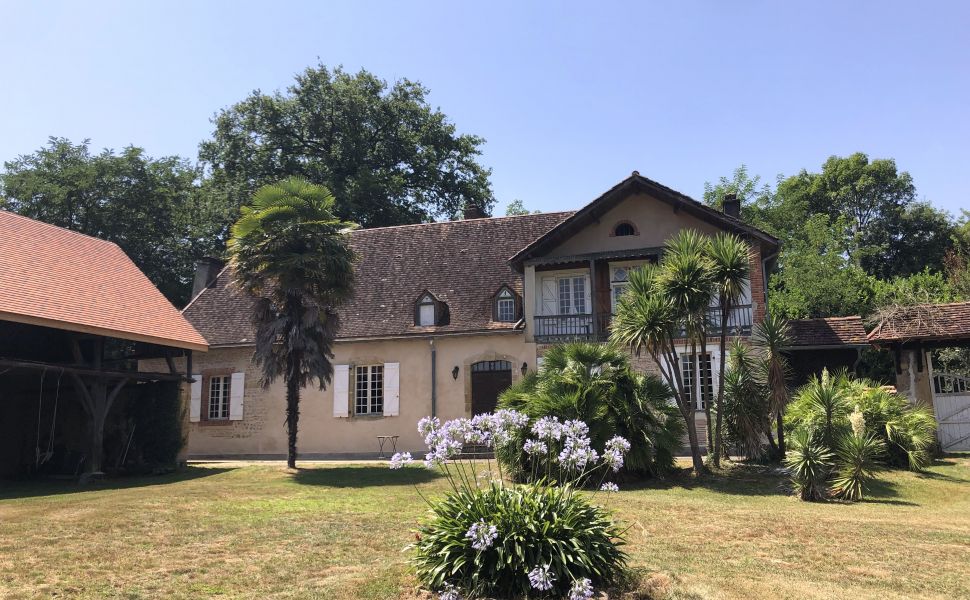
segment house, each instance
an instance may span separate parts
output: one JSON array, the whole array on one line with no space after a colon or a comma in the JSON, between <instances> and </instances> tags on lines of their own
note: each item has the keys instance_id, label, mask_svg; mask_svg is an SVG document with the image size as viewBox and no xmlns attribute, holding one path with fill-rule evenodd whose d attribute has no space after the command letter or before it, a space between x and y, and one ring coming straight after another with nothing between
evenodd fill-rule
<instances>
[{"instance_id":1,"label":"house","mask_svg":"<svg viewBox=\"0 0 970 600\"><path fill-rule=\"evenodd\" d=\"M152 382L183 381L187 373L174 370L175 359L190 367L191 353L207 351L206 341L179 313L116 244L0 210L0 474L13 475L47 472L101 471L112 411L137 386ZM161 358L159 371L137 370L137 359ZM120 464L120 456L110 455L111 464Z\"/></svg>"},{"instance_id":2,"label":"house","mask_svg":"<svg viewBox=\"0 0 970 600\"><path fill-rule=\"evenodd\" d=\"M778 240L740 221L738 202L729 200L723 213L635 173L578 211L495 218L467 211L465 220L353 231L351 243L358 256L356 298L341 310L341 326L334 352L335 375L326 390L306 389L302 395L299 446L303 458L375 454L379 436L398 436L397 449L414 450L422 447L415 423L427 414L447 419L493 411L498 393L541 363L542 354L550 345L570 340L605 341L616 299L624 289L630 268L658 260L666 240L684 228L712 235L725 230L742 236L751 246L751 287L729 317L732 334L746 336L765 313L766 275L778 251ZM254 333L250 324L250 300L233 287L230 269L203 260L197 278L199 290L182 314L209 340L210 352L194 361L196 383L187 392L190 417L188 451L190 457L284 457L286 450L283 384L260 387L258 370L252 362ZM704 356L683 355L685 381L702 385L696 421L704 426L703 406L714 394L714 378L720 359L714 343ZM644 370L657 368L642 356L635 363ZM711 322L719 320L720 308L711 307Z\"/></svg>"}]
</instances>

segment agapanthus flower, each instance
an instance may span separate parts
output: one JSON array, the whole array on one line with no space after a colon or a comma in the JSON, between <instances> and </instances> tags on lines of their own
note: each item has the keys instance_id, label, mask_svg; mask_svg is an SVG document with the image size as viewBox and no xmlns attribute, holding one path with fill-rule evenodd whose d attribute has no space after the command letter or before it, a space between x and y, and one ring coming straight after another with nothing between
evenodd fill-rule
<instances>
[{"instance_id":1,"label":"agapanthus flower","mask_svg":"<svg viewBox=\"0 0 970 600\"><path fill-rule=\"evenodd\" d=\"M470 527L464 536L472 541L472 547L479 551L483 551L492 546L498 535L496 526L487 524L484 520L479 520Z\"/></svg>"},{"instance_id":2,"label":"agapanthus flower","mask_svg":"<svg viewBox=\"0 0 970 600\"><path fill-rule=\"evenodd\" d=\"M592 598L594 591L592 585L591 580L587 578L581 578L583 579L574 580L570 589L569 600L588 600Z\"/></svg>"},{"instance_id":3,"label":"agapanthus flower","mask_svg":"<svg viewBox=\"0 0 970 600\"><path fill-rule=\"evenodd\" d=\"M546 443L538 440L528 439L523 446L523 450L530 455L534 455L545 454L548 450Z\"/></svg>"},{"instance_id":4,"label":"agapanthus flower","mask_svg":"<svg viewBox=\"0 0 970 600\"><path fill-rule=\"evenodd\" d=\"M603 483L600 489L601 491L609 493L614 493L619 491L619 488L617 484L612 482Z\"/></svg>"},{"instance_id":5,"label":"agapanthus flower","mask_svg":"<svg viewBox=\"0 0 970 600\"><path fill-rule=\"evenodd\" d=\"M572 470L583 470L588 464L595 463L599 458L598 454L590 445L590 440L587 438L579 438L567 437L563 445L563 449L558 456L558 461L564 468Z\"/></svg>"},{"instance_id":6,"label":"agapanthus flower","mask_svg":"<svg viewBox=\"0 0 970 600\"><path fill-rule=\"evenodd\" d=\"M445 589L439 595L439 600L462 600L462 599L456 588L451 584L445 583Z\"/></svg>"},{"instance_id":7,"label":"agapanthus flower","mask_svg":"<svg viewBox=\"0 0 970 600\"><path fill-rule=\"evenodd\" d=\"M603 460L606 465L611 468L613 472L617 472L622 468L624 461L622 453L615 449L607 449L603 455Z\"/></svg>"},{"instance_id":8,"label":"agapanthus flower","mask_svg":"<svg viewBox=\"0 0 970 600\"><path fill-rule=\"evenodd\" d=\"M540 439L549 441L562 439L563 431L562 425L556 417L547 417L539 418L532 426L532 433Z\"/></svg>"},{"instance_id":9,"label":"agapanthus flower","mask_svg":"<svg viewBox=\"0 0 970 600\"><path fill-rule=\"evenodd\" d=\"M390 460L390 469L399 469L406 465L411 463L413 460L412 456L410 452L399 452L394 454Z\"/></svg>"},{"instance_id":10,"label":"agapanthus flower","mask_svg":"<svg viewBox=\"0 0 970 600\"><path fill-rule=\"evenodd\" d=\"M547 591L552 589L555 578L550 572L550 565L547 564L540 567L536 567L528 573L528 577L533 588L542 591Z\"/></svg>"},{"instance_id":11,"label":"agapanthus flower","mask_svg":"<svg viewBox=\"0 0 970 600\"><path fill-rule=\"evenodd\" d=\"M623 454L625 454L630 451L631 443L621 436L615 436L606 442L605 447L608 450L616 450Z\"/></svg>"},{"instance_id":12,"label":"agapanthus flower","mask_svg":"<svg viewBox=\"0 0 970 600\"><path fill-rule=\"evenodd\" d=\"M427 416L419 420L418 425L418 431L421 436L425 437L440 428L440 420L436 417L431 417Z\"/></svg>"},{"instance_id":13,"label":"agapanthus flower","mask_svg":"<svg viewBox=\"0 0 970 600\"><path fill-rule=\"evenodd\" d=\"M564 435L569 438L583 438L587 436L589 431L588 425L584 422L579 420L570 420L563 423L562 430Z\"/></svg>"}]
</instances>

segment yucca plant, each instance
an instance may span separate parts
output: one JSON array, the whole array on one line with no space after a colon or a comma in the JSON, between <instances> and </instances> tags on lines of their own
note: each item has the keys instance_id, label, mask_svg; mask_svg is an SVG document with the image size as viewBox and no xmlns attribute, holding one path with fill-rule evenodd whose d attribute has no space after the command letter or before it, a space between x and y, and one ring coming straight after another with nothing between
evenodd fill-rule
<instances>
[{"instance_id":1,"label":"yucca plant","mask_svg":"<svg viewBox=\"0 0 970 600\"><path fill-rule=\"evenodd\" d=\"M710 240L707 251L710 262L710 271L720 309L719 348L721 357L725 356L729 319L733 306L738 303L749 285L750 248L744 241L732 234L720 233ZM721 453L723 416L725 412L722 408L725 390L725 360L721 360L718 375L718 393L713 406L716 416L716 422L714 430L712 459L715 465L719 465ZM710 424L710 410L707 417Z\"/></svg>"},{"instance_id":2,"label":"yucca plant","mask_svg":"<svg viewBox=\"0 0 970 600\"><path fill-rule=\"evenodd\" d=\"M836 441L849 425L847 418L853 407L846 402L846 394L845 377L841 375L832 376L826 370L821 375L814 377L800 389L786 412L786 419L793 428L817 431L825 448L834 448Z\"/></svg>"},{"instance_id":3,"label":"yucca plant","mask_svg":"<svg viewBox=\"0 0 970 600\"><path fill-rule=\"evenodd\" d=\"M792 439L791 450L786 457L784 463L789 470L791 480L801 499L808 501L826 500L828 493L828 481L833 468L834 455L814 434L812 430L806 428L795 431Z\"/></svg>"},{"instance_id":4,"label":"yucca plant","mask_svg":"<svg viewBox=\"0 0 970 600\"><path fill-rule=\"evenodd\" d=\"M790 329L787 321L781 316L769 313L763 321L754 326L752 340L762 353L763 361L763 378L768 389L769 409L776 420L777 452L779 460L783 459L787 451L784 433L784 415L789 399L788 381L789 367L783 350L790 344Z\"/></svg>"},{"instance_id":5,"label":"yucca plant","mask_svg":"<svg viewBox=\"0 0 970 600\"><path fill-rule=\"evenodd\" d=\"M730 365L725 377L723 410L726 418L727 430L731 439L738 443L742 454L749 459L761 458L763 443L771 443L771 426L767 390L757 371L756 361L750 348L736 339L731 348L728 361Z\"/></svg>"},{"instance_id":6,"label":"yucca plant","mask_svg":"<svg viewBox=\"0 0 970 600\"><path fill-rule=\"evenodd\" d=\"M862 431L843 434L838 443L836 453L838 465L831 487L832 494L839 498L850 501L856 501L861 500L868 483L874 478L877 467L877 460L884 454L885 446L882 440L871 434Z\"/></svg>"}]
</instances>

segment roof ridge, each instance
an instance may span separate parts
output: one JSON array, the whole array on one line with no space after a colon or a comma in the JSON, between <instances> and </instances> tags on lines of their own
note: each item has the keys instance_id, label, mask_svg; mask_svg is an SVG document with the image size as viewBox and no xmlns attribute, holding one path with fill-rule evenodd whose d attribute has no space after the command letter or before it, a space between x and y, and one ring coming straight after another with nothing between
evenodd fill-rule
<instances>
[{"instance_id":1,"label":"roof ridge","mask_svg":"<svg viewBox=\"0 0 970 600\"><path fill-rule=\"evenodd\" d=\"M43 226L60 230L70 234L83 237L120 248L116 242L97 237L93 235L87 234L49 223L8 210L0 209L0 213L4 213L15 217L39 224Z\"/></svg>"},{"instance_id":2,"label":"roof ridge","mask_svg":"<svg viewBox=\"0 0 970 600\"><path fill-rule=\"evenodd\" d=\"M473 219L464 219L444 221L435 221L423 223L418 223L356 229L351 232L354 233L376 231L414 227L452 225L479 222L492 222L504 220L518 219L528 217L536 217L566 214L576 212L573 210L567 210L563 211L558 211L537 213L533 213L522 215L510 215L495 217L489 217Z\"/></svg>"}]
</instances>

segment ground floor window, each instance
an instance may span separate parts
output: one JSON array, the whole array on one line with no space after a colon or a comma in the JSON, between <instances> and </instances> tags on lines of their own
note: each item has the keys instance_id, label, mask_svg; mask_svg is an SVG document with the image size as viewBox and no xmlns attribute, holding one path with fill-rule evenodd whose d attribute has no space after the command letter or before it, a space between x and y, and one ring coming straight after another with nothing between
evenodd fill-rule
<instances>
[{"instance_id":1,"label":"ground floor window","mask_svg":"<svg viewBox=\"0 0 970 600\"><path fill-rule=\"evenodd\" d=\"M383 413L384 396L383 365L365 365L356 367L355 402L355 414L379 414Z\"/></svg>"},{"instance_id":2,"label":"ground floor window","mask_svg":"<svg viewBox=\"0 0 970 600\"><path fill-rule=\"evenodd\" d=\"M208 401L207 420L225 420L229 419L229 405L231 381L231 375L210 376L209 380Z\"/></svg>"},{"instance_id":3,"label":"ground floor window","mask_svg":"<svg viewBox=\"0 0 970 600\"><path fill-rule=\"evenodd\" d=\"M710 353L700 353L696 354L681 354L681 373L685 392L696 404L695 409L700 410L705 409L711 401L714 393L712 368L712 361ZM699 395L695 398L694 387L699 380L700 384Z\"/></svg>"}]
</instances>

